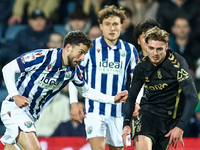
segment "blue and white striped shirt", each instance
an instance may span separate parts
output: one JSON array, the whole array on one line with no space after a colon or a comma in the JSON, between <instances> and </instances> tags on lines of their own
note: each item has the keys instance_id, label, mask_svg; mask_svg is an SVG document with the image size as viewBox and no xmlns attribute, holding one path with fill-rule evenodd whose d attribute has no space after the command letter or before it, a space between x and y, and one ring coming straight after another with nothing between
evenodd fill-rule
<instances>
[{"instance_id":1,"label":"blue and white striped shirt","mask_svg":"<svg viewBox=\"0 0 200 150\"><path fill-rule=\"evenodd\" d=\"M93 88L105 94L113 96L122 91L126 90L126 86L127 76L129 74L132 76L133 71L139 59L137 51L134 45L125 42L119 39L116 45L112 47L108 46L104 40L103 36L93 40L94 47L85 55L84 61L79 64L80 68L85 74L85 79L88 85ZM115 105L96 102L86 98L85 105L86 113L95 113L110 116L119 117L123 116L123 104L119 103Z\"/></svg>"},{"instance_id":2,"label":"blue and white striped shirt","mask_svg":"<svg viewBox=\"0 0 200 150\"><path fill-rule=\"evenodd\" d=\"M27 97L30 101L29 110L30 114L37 120L40 114L43 109L61 89L67 85L69 81L75 77L76 77L76 82L78 79L77 86L82 86L86 83L85 82L82 77L80 72L79 67L73 68L67 67L63 67L62 64L62 49L48 49L44 50L37 50L26 53L16 59L21 72L21 75L18 80L16 84L17 89L20 95Z\"/></svg>"}]
</instances>

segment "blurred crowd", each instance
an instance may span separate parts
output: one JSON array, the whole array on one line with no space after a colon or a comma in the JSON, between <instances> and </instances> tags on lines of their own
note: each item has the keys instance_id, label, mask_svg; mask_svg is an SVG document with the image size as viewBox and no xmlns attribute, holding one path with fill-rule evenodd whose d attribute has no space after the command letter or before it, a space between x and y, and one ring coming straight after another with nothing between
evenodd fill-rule
<instances>
[{"instance_id":1,"label":"blurred crowd","mask_svg":"<svg viewBox=\"0 0 200 150\"><path fill-rule=\"evenodd\" d=\"M70 31L75 30L81 30L88 35L92 39L98 38L102 34L98 24L97 17L98 12L106 5L110 5L121 6L125 10L126 16L121 33L120 38L125 41L134 44L139 52L141 52L141 48L138 43L138 39L134 36L134 29L137 24L150 18L158 22L161 28L169 32L171 36L169 43L169 47L174 51L182 55L188 63L190 70L195 82L199 96L200 94L200 0L55 0L0 0L0 69L11 60L26 52L37 49L57 48L62 46L63 37ZM56 96L44 111L36 125L37 132L38 136L85 136L84 123L82 124L70 118L70 107L68 91L68 86L59 93ZM185 131L184 136L189 137L200 137L200 104L199 104ZM1 72L0 75L0 92L4 91L5 87ZM80 95L79 100L81 107L84 107L84 100Z\"/></svg>"}]
</instances>

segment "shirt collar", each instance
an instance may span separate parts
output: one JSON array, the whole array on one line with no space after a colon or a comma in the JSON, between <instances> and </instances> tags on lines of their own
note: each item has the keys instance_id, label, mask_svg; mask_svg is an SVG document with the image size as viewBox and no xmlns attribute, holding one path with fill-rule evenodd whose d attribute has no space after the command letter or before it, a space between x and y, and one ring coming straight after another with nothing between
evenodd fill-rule
<instances>
[{"instance_id":1,"label":"shirt collar","mask_svg":"<svg viewBox=\"0 0 200 150\"><path fill-rule=\"evenodd\" d=\"M58 52L57 53L57 58L55 66L57 66L61 71L62 69L67 71L67 72L75 70L75 68L71 68L70 66L67 66L63 68L62 63L62 52L63 48L57 48Z\"/></svg>"},{"instance_id":2,"label":"shirt collar","mask_svg":"<svg viewBox=\"0 0 200 150\"><path fill-rule=\"evenodd\" d=\"M61 69L62 69L62 50L64 49L60 48L58 49L56 50L58 50L57 54L57 58L55 66L56 66Z\"/></svg>"},{"instance_id":3,"label":"shirt collar","mask_svg":"<svg viewBox=\"0 0 200 150\"><path fill-rule=\"evenodd\" d=\"M109 47L110 50L112 48L108 45L107 44L104 39L104 36L102 34L101 38L100 43L101 41L102 47L107 48L105 47ZM115 50L117 50L121 49L121 45L119 39L118 40L116 46L115 44L116 48Z\"/></svg>"}]
</instances>

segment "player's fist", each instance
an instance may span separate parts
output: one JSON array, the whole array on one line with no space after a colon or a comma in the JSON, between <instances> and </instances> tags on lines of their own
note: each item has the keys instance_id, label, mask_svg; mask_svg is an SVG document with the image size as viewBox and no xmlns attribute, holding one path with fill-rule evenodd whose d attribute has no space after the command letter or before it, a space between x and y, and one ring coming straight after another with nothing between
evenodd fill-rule
<instances>
[{"instance_id":1,"label":"player's fist","mask_svg":"<svg viewBox=\"0 0 200 150\"><path fill-rule=\"evenodd\" d=\"M125 126L123 129L123 135L122 133L123 143L124 147L128 147L127 146L126 140L128 134L129 135L131 132L131 128L129 126Z\"/></svg>"},{"instance_id":2,"label":"player's fist","mask_svg":"<svg viewBox=\"0 0 200 150\"><path fill-rule=\"evenodd\" d=\"M13 99L18 107L21 108L26 106L30 104L30 100L27 98L23 96L19 95L15 95L14 97L13 95Z\"/></svg>"},{"instance_id":3,"label":"player's fist","mask_svg":"<svg viewBox=\"0 0 200 150\"><path fill-rule=\"evenodd\" d=\"M119 93L115 96L115 103L120 103L121 101L121 103L125 102L128 97L128 91L126 90L124 91L123 91Z\"/></svg>"}]
</instances>

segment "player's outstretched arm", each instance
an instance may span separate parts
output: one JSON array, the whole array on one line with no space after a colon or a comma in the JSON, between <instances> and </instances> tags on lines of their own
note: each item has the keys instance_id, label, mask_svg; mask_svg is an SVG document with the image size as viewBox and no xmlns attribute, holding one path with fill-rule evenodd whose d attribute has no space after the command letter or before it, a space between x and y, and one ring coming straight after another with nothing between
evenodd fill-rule
<instances>
[{"instance_id":1,"label":"player's outstretched arm","mask_svg":"<svg viewBox=\"0 0 200 150\"><path fill-rule=\"evenodd\" d=\"M108 103L113 104L121 102L125 102L128 96L128 92L127 91L123 91L119 93L115 96L112 96L104 94L90 87L89 87L85 82L83 86L76 86L76 87L78 91L82 96L94 101L105 103Z\"/></svg>"},{"instance_id":2,"label":"player's outstretched arm","mask_svg":"<svg viewBox=\"0 0 200 150\"><path fill-rule=\"evenodd\" d=\"M115 96L115 103L120 103L121 101L121 103L125 102L128 97L128 91L126 90L124 91L123 91L119 93Z\"/></svg>"}]
</instances>

